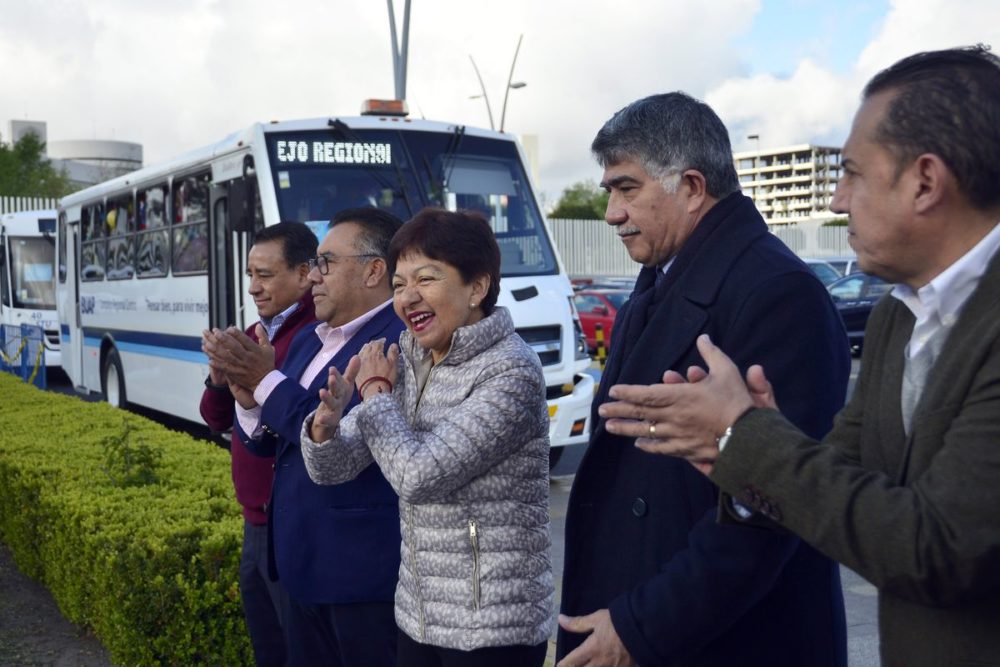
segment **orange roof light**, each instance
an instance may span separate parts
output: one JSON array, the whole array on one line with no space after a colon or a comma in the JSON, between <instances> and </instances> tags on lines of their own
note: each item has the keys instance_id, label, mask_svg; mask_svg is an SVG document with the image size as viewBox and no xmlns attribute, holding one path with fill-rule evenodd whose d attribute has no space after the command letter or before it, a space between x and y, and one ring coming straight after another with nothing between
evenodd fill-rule
<instances>
[{"instance_id":1,"label":"orange roof light","mask_svg":"<svg viewBox=\"0 0 1000 667\"><path fill-rule=\"evenodd\" d=\"M368 99L363 102L361 111L361 115L386 116L402 116L404 117L408 115L408 108L404 100L388 100Z\"/></svg>"}]
</instances>

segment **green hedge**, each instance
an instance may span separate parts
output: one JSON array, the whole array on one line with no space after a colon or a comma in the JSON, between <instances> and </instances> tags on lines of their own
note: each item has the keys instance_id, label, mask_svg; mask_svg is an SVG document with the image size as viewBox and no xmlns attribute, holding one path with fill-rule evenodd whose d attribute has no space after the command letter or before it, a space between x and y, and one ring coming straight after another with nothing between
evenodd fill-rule
<instances>
[{"instance_id":1,"label":"green hedge","mask_svg":"<svg viewBox=\"0 0 1000 667\"><path fill-rule=\"evenodd\" d=\"M87 403L77 398L44 392L0 372L0 491L4 504L0 516L0 537L10 548L21 571L45 584L69 620L91 627L118 665L241 665L253 662L239 600L238 569L242 537L242 518L231 487L228 453L206 442L167 429L140 416L99 403Z\"/></svg>"}]
</instances>

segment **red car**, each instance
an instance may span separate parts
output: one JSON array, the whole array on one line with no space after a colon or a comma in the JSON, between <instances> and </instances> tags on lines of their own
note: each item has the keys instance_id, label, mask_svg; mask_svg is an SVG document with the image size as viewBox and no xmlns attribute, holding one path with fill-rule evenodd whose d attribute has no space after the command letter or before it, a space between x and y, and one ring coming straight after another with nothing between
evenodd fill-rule
<instances>
[{"instance_id":1,"label":"red car","mask_svg":"<svg viewBox=\"0 0 1000 667\"><path fill-rule=\"evenodd\" d=\"M631 292L624 289L592 289L577 291L574 296L574 303L578 311L588 347L591 351L596 350L596 324L601 323L604 333L605 348L610 345L613 324L618 310L622 307L629 297Z\"/></svg>"}]
</instances>

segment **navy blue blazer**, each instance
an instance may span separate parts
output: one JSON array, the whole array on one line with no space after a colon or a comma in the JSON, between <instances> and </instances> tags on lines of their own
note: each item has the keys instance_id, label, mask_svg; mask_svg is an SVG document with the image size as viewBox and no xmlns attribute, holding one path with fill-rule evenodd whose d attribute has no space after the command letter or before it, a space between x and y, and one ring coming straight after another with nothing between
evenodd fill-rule
<instances>
[{"instance_id":1,"label":"navy blue blazer","mask_svg":"<svg viewBox=\"0 0 1000 667\"><path fill-rule=\"evenodd\" d=\"M400 549L398 498L375 463L354 479L339 485L316 485L308 476L300 450L300 434L304 418L320 405L318 392L326 383L331 364L341 371L366 342L385 337L387 346L397 341L404 327L389 304L364 325L315 378L307 391L298 381L322 346L313 326L304 327L292 341L281 371L288 377L277 386L262 407L261 421L267 432L260 439L243 438L248 448L260 456L275 456L275 474L268 511L269 541L278 577L292 598L303 603L340 603L392 601L398 576ZM347 411L360 400L356 391Z\"/></svg>"},{"instance_id":2,"label":"navy blue blazer","mask_svg":"<svg viewBox=\"0 0 1000 667\"><path fill-rule=\"evenodd\" d=\"M770 234L751 200L738 192L715 204L689 237L659 285L654 285L656 270L643 268L632 297L618 315L609 360L593 405L594 433L574 481L567 512L562 612L576 617L608 607L617 633L634 659L645 667L656 665L799 665L841 667L846 664L846 632L838 566L795 537L751 527L718 524L718 488L685 461L636 450L631 439L608 434L596 411L614 383L658 383L666 369L684 372L691 365L705 366L695 346L697 336L707 332L743 371L755 362L764 364L784 414L814 438L827 432L844 401L850 366L849 348L843 326L825 288L779 239ZM557 654L561 658L586 638L560 631Z\"/></svg>"}]
</instances>

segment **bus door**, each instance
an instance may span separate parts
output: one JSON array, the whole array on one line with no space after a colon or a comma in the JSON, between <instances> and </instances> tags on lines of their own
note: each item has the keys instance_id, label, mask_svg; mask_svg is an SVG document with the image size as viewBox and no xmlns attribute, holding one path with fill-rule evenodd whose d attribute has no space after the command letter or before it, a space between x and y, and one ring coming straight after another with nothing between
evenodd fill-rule
<instances>
[{"instance_id":1,"label":"bus door","mask_svg":"<svg viewBox=\"0 0 1000 667\"><path fill-rule=\"evenodd\" d=\"M246 265L246 258L254 225L254 219L247 220L248 198L252 203L254 176L252 170L252 159L248 154L223 159L213 165L213 182L210 194L210 212L209 239L211 251L209 261L209 322L211 327L224 328L231 325L244 329L247 321L245 315L245 294L242 288Z\"/></svg>"},{"instance_id":2,"label":"bus door","mask_svg":"<svg viewBox=\"0 0 1000 667\"><path fill-rule=\"evenodd\" d=\"M75 387L83 386L83 333L81 319L81 305L79 296L80 264L80 206L59 213L57 258L58 268L57 303L61 348L61 365Z\"/></svg>"},{"instance_id":3,"label":"bus door","mask_svg":"<svg viewBox=\"0 0 1000 667\"><path fill-rule=\"evenodd\" d=\"M6 236L4 228L0 225L0 324L13 323L13 318L8 323L8 315L7 311L12 305L10 291L11 278L9 274L9 268Z\"/></svg>"}]
</instances>

